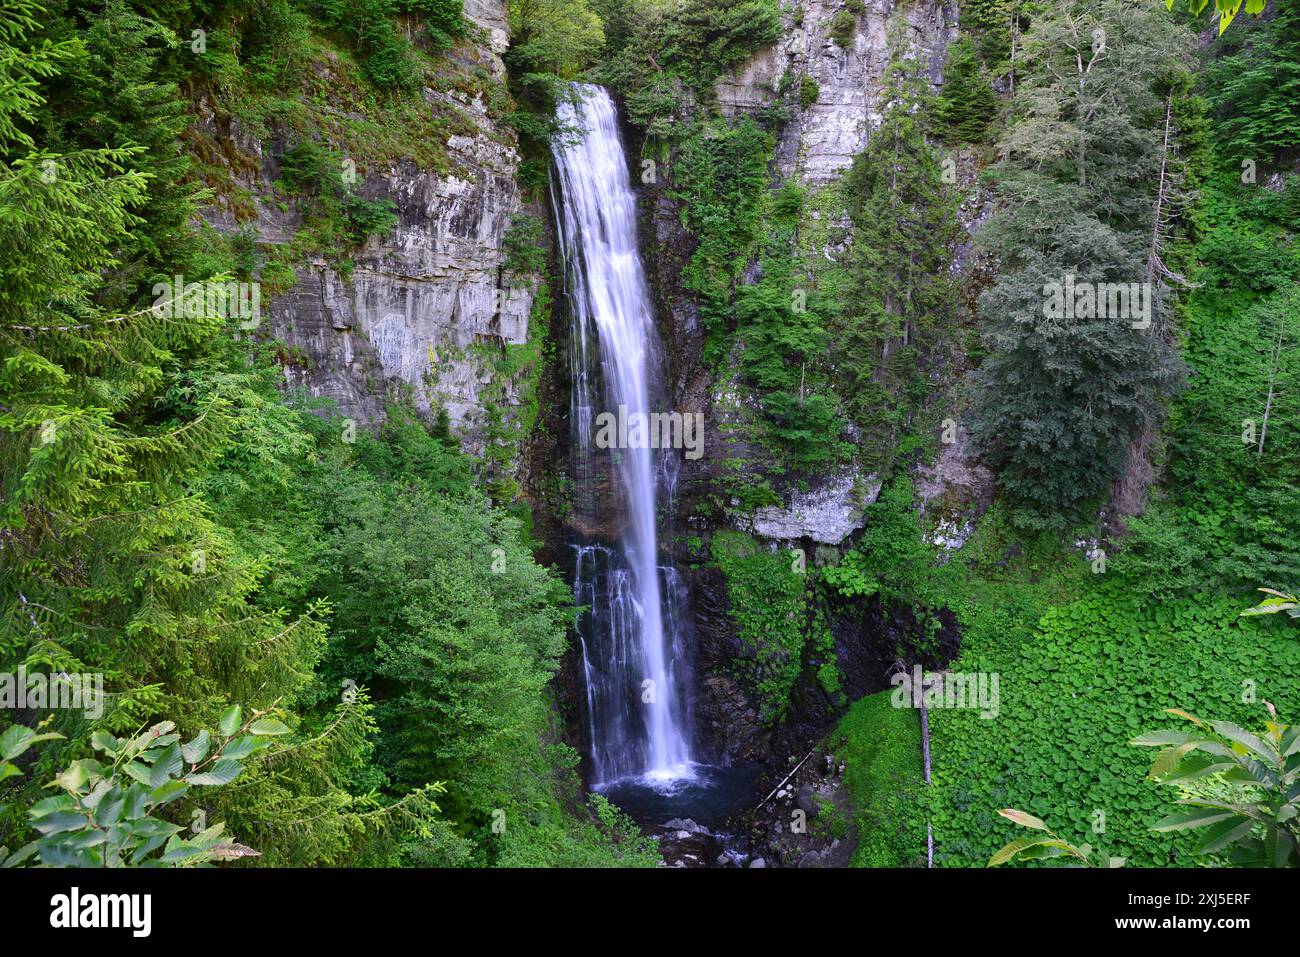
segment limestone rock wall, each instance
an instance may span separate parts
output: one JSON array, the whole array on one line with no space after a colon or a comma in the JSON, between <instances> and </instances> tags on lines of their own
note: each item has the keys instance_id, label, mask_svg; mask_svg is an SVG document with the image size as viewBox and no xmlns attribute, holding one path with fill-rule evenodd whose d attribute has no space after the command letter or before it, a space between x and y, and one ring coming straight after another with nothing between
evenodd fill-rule
<instances>
[{"instance_id":1,"label":"limestone rock wall","mask_svg":"<svg viewBox=\"0 0 1300 957\"><path fill-rule=\"evenodd\" d=\"M932 80L940 85L946 49L957 33L957 4L951 0L918 0L895 3L885 0L805 0L798 15L786 9L783 36L776 46L761 51L747 63L718 80L714 87L720 107L728 114L750 111L770 104L783 74L797 82L806 76L818 84L818 97L791 125L792 140L777 153L785 174L797 173L807 183L824 183L838 176L864 146L871 127L879 122L881 84L891 53L891 26L930 72ZM855 18L851 41L843 47L831 37L836 15L846 12Z\"/></svg>"},{"instance_id":2,"label":"limestone rock wall","mask_svg":"<svg viewBox=\"0 0 1300 957\"><path fill-rule=\"evenodd\" d=\"M409 387L419 410L445 409L467 452L482 454L488 406L516 407L520 400L518 382L497 381L493 359L505 346L529 341L529 317L538 280L505 276L503 237L524 206L514 177L520 161L512 133L490 117L484 97L454 90L425 92L431 110L448 106L469 119L473 133L456 132L444 143L451 169L436 172L407 161L368 170L358 189L367 199L391 199L400 217L395 228L355 251L348 266L316 257L294 263L297 283L264 307L267 333L288 345L287 384L336 401L342 414L372 426L382 421L386 398L399 388ZM290 243L301 218L275 194L273 183L278 174L270 147L234 125L220 134L233 140L240 154L256 159L255 168L236 171L234 180L251 195L257 219L237 222L228 209L216 206L204 215L217 230L234 232L252 225L260 244ZM505 76L500 55L506 47L506 0L466 0L465 14L478 28L457 58L498 78Z\"/></svg>"}]
</instances>

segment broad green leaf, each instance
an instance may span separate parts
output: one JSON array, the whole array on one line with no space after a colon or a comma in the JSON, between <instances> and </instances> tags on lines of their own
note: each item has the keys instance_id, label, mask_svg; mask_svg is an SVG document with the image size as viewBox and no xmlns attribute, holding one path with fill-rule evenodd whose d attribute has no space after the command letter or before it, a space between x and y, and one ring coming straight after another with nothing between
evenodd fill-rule
<instances>
[{"instance_id":1,"label":"broad green leaf","mask_svg":"<svg viewBox=\"0 0 1300 957\"><path fill-rule=\"evenodd\" d=\"M1166 816L1152 825L1153 830L1165 832L1205 826L1237 815L1232 812L1213 809L1199 809L1194 811L1182 812Z\"/></svg>"},{"instance_id":2,"label":"broad green leaf","mask_svg":"<svg viewBox=\"0 0 1300 957\"><path fill-rule=\"evenodd\" d=\"M1211 726L1221 735L1243 746L1260 759L1269 762L1275 761L1276 756L1264 743L1259 737L1230 722L1224 721L1212 721Z\"/></svg>"},{"instance_id":3,"label":"broad green leaf","mask_svg":"<svg viewBox=\"0 0 1300 957\"><path fill-rule=\"evenodd\" d=\"M177 744L173 744L163 752L156 761L152 769L148 783L153 789L161 786L170 778L180 773L182 769L182 758L181 747Z\"/></svg>"},{"instance_id":4,"label":"broad green leaf","mask_svg":"<svg viewBox=\"0 0 1300 957\"><path fill-rule=\"evenodd\" d=\"M192 765L196 764L206 758L210 743L210 733L204 728L189 742L184 745L182 749L184 760Z\"/></svg>"},{"instance_id":5,"label":"broad green leaf","mask_svg":"<svg viewBox=\"0 0 1300 957\"><path fill-rule=\"evenodd\" d=\"M204 830L189 840L193 846L205 849L209 848L217 843L224 831L224 823L218 822Z\"/></svg>"},{"instance_id":6,"label":"broad green leaf","mask_svg":"<svg viewBox=\"0 0 1300 957\"><path fill-rule=\"evenodd\" d=\"M1233 843L1241 837L1249 834L1255 823L1249 819L1239 816L1232 816L1209 827L1202 842L1195 848L1193 853L1200 854L1206 854L1216 852Z\"/></svg>"},{"instance_id":7,"label":"broad green leaf","mask_svg":"<svg viewBox=\"0 0 1300 957\"><path fill-rule=\"evenodd\" d=\"M21 725L13 725L0 736L0 758L7 760L12 760L22 755L33 745L47 740L62 739L64 735L52 732L46 733L37 733Z\"/></svg>"},{"instance_id":8,"label":"broad green leaf","mask_svg":"<svg viewBox=\"0 0 1300 957\"><path fill-rule=\"evenodd\" d=\"M248 729L249 733L256 736L273 736L290 734L290 729L279 720L272 718L262 718L253 722Z\"/></svg>"},{"instance_id":9,"label":"broad green leaf","mask_svg":"<svg viewBox=\"0 0 1300 957\"><path fill-rule=\"evenodd\" d=\"M85 768L79 763L75 763L53 779L54 784L70 792L78 792L87 782L90 776Z\"/></svg>"},{"instance_id":10,"label":"broad green leaf","mask_svg":"<svg viewBox=\"0 0 1300 957\"><path fill-rule=\"evenodd\" d=\"M1288 757L1296 753L1300 753L1300 725L1294 725L1286 728L1282 735L1281 742L1281 752L1284 757Z\"/></svg>"},{"instance_id":11,"label":"broad green leaf","mask_svg":"<svg viewBox=\"0 0 1300 957\"><path fill-rule=\"evenodd\" d=\"M243 735L231 741L220 751L220 759L242 759L260 750L270 747L272 743L268 738L256 738L251 735Z\"/></svg>"},{"instance_id":12,"label":"broad green leaf","mask_svg":"<svg viewBox=\"0 0 1300 957\"><path fill-rule=\"evenodd\" d=\"M996 867L1014 858L1024 850L1042 843L1046 839L1025 837L1010 842L991 856L986 867Z\"/></svg>"},{"instance_id":13,"label":"broad green leaf","mask_svg":"<svg viewBox=\"0 0 1300 957\"><path fill-rule=\"evenodd\" d=\"M25 845L4 859L0 866L7 867L16 867L37 852L39 845L36 840Z\"/></svg>"},{"instance_id":14,"label":"broad green leaf","mask_svg":"<svg viewBox=\"0 0 1300 957\"><path fill-rule=\"evenodd\" d=\"M1196 739L1195 735L1189 732L1174 730L1161 730L1163 731L1150 732L1133 738L1129 741L1129 745L1140 746L1182 745Z\"/></svg>"},{"instance_id":15,"label":"broad green leaf","mask_svg":"<svg viewBox=\"0 0 1300 957\"><path fill-rule=\"evenodd\" d=\"M132 744L135 750L143 750L147 748L159 746L159 739L173 730L176 725L171 721L165 721L156 724L138 736Z\"/></svg>"},{"instance_id":16,"label":"broad green leaf","mask_svg":"<svg viewBox=\"0 0 1300 957\"><path fill-rule=\"evenodd\" d=\"M125 805L125 795L115 788L113 795L101 801L95 811L94 817L96 822L100 827L109 828L116 824L120 819Z\"/></svg>"},{"instance_id":17,"label":"broad green leaf","mask_svg":"<svg viewBox=\"0 0 1300 957\"><path fill-rule=\"evenodd\" d=\"M223 737L231 737L240 727L242 711L240 706L236 704L232 706L221 715L218 723L219 731Z\"/></svg>"},{"instance_id":18,"label":"broad green leaf","mask_svg":"<svg viewBox=\"0 0 1300 957\"><path fill-rule=\"evenodd\" d=\"M1170 784L1195 780L1208 775L1229 770L1238 766L1235 762L1219 760L1204 754L1194 754L1189 756L1169 771L1159 777L1160 783Z\"/></svg>"},{"instance_id":19,"label":"broad green leaf","mask_svg":"<svg viewBox=\"0 0 1300 957\"><path fill-rule=\"evenodd\" d=\"M131 786L126 795L123 808L123 816L128 822L141 818L145 812L146 804L151 790L142 783L138 783Z\"/></svg>"},{"instance_id":20,"label":"broad green leaf","mask_svg":"<svg viewBox=\"0 0 1300 957\"><path fill-rule=\"evenodd\" d=\"M230 783L240 774L243 768L237 761L223 759L216 762L207 772L193 773L186 776L184 780L191 785L222 785Z\"/></svg>"},{"instance_id":21,"label":"broad green leaf","mask_svg":"<svg viewBox=\"0 0 1300 957\"><path fill-rule=\"evenodd\" d=\"M129 776L140 783L152 788L150 769L139 762L131 761L121 767Z\"/></svg>"},{"instance_id":22,"label":"broad green leaf","mask_svg":"<svg viewBox=\"0 0 1300 957\"><path fill-rule=\"evenodd\" d=\"M71 811L60 811L40 817L32 821L32 826L43 835L50 835L75 830L87 825L88 821L85 815Z\"/></svg>"},{"instance_id":23,"label":"broad green leaf","mask_svg":"<svg viewBox=\"0 0 1300 957\"><path fill-rule=\"evenodd\" d=\"M189 786L183 780L173 779L167 781L152 791L149 797L150 803L156 806L168 803L184 795L188 790Z\"/></svg>"}]
</instances>

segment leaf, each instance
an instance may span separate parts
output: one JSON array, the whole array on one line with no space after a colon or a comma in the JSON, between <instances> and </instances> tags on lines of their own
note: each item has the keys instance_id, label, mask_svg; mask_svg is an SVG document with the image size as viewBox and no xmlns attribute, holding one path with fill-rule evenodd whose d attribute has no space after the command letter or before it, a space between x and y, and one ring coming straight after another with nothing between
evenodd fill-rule
<instances>
[{"instance_id":1,"label":"leaf","mask_svg":"<svg viewBox=\"0 0 1300 957\"><path fill-rule=\"evenodd\" d=\"M146 803L151 792L143 783L138 783L131 786L124 799L123 816L126 821L133 821L144 816Z\"/></svg>"},{"instance_id":2,"label":"leaf","mask_svg":"<svg viewBox=\"0 0 1300 957\"><path fill-rule=\"evenodd\" d=\"M1020 810L1007 808L1009 809L999 809L997 813L1019 825L1022 826L1044 831L1050 831L1044 822L1038 818Z\"/></svg>"},{"instance_id":3,"label":"leaf","mask_svg":"<svg viewBox=\"0 0 1300 957\"><path fill-rule=\"evenodd\" d=\"M1283 757L1289 757L1293 754L1300 752L1300 725L1288 727L1283 733L1280 744L1280 749Z\"/></svg>"},{"instance_id":4,"label":"leaf","mask_svg":"<svg viewBox=\"0 0 1300 957\"><path fill-rule=\"evenodd\" d=\"M232 782L244 769L238 761L222 759L216 762L209 771L187 775L184 779L187 783L194 785L222 785Z\"/></svg>"},{"instance_id":5,"label":"leaf","mask_svg":"<svg viewBox=\"0 0 1300 957\"><path fill-rule=\"evenodd\" d=\"M77 792L85 785L89 777L88 770L78 762L70 766L62 773L55 777L52 783L70 792Z\"/></svg>"},{"instance_id":6,"label":"leaf","mask_svg":"<svg viewBox=\"0 0 1300 957\"><path fill-rule=\"evenodd\" d=\"M1215 809L1199 809L1192 811L1171 814L1153 824L1152 829L1157 831L1166 832L1204 826L1232 817L1237 816L1234 812Z\"/></svg>"},{"instance_id":7,"label":"leaf","mask_svg":"<svg viewBox=\"0 0 1300 957\"><path fill-rule=\"evenodd\" d=\"M39 844L36 840L25 845L7 857L0 861L0 867L15 867L30 857L38 851Z\"/></svg>"},{"instance_id":8,"label":"leaf","mask_svg":"<svg viewBox=\"0 0 1300 957\"><path fill-rule=\"evenodd\" d=\"M170 779L149 793L149 802L155 806L168 803L179 798L187 792L189 786L185 781L177 779Z\"/></svg>"},{"instance_id":9,"label":"leaf","mask_svg":"<svg viewBox=\"0 0 1300 957\"><path fill-rule=\"evenodd\" d=\"M182 753L185 761L193 765L201 761L206 757L210 744L210 735L207 729L203 729L189 742L182 746Z\"/></svg>"},{"instance_id":10,"label":"leaf","mask_svg":"<svg viewBox=\"0 0 1300 957\"><path fill-rule=\"evenodd\" d=\"M1195 780L1204 776L1237 767L1236 763L1232 761L1217 760L1209 755L1201 753L1194 753L1177 764L1164 774L1158 776L1161 783L1168 784L1178 782Z\"/></svg>"},{"instance_id":11,"label":"leaf","mask_svg":"<svg viewBox=\"0 0 1300 957\"><path fill-rule=\"evenodd\" d=\"M289 734L290 730L283 722L273 718L262 718L253 722L248 729L249 733L256 736L276 736Z\"/></svg>"},{"instance_id":12,"label":"leaf","mask_svg":"<svg viewBox=\"0 0 1300 957\"><path fill-rule=\"evenodd\" d=\"M1010 842L991 856L986 867L996 867L1014 858L1027 849L1044 843L1046 839L1026 837Z\"/></svg>"},{"instance_id":13,"label":"leaf","mask_svg":"<svg viewBox=\"0 0 1300 957\"><path fill-rule=\"evenodd\" d=\"M1251 819L1240 816L1232 816L1215 824L1208 829L1202 842L1194 849L1193 854L1206 854L1218 851L1237 841L1241 837L1248 835L1255 824Z\"/></svg>"},{"instance_id":14,"label":"leaf","mask_svg":"<svg viewBox=\"0 0 1300 957\"><path fill-rule=\"evenodd\" d=\"M85 815L72 811L59 811L33 820L32 825L37 831L46 836L79 829L88 823Z\"/></svg>"},{"instance_id":15,"label":"leaf","mask_svg":"<svg viewBox=\"0 0 1300 957\"><path fill-rule=\"evenodd\" d=\"M260 750L270 747L272 742L265 738L256 738L251 735L244 735L231 741L221 750L220 757L224 759L242 759Z\"/></svg>"},{"instance_id":16,"label":"leaf","mask_svg":"<svg viewBox=\"0 0 1300 957\"><path fill-rule=\"evenodd\" d=\"M53 733L37 733L22 725L13 725L0 736L0 758L7 760L12 760L22 755L33 745L43 741L63 738L63 734Z\"/></svg>"},{"instance_id":17,"label":"leaf","mask_svg":"<svg viewBox=\"0 0 1300 957\"><path fill-rule=\"evenodd\" d=\"M156 724L137 737L133 743L133 748L138 751L164 744L159 740L174 729L175 723L171 721L165 721Z\"/></svg>"},{"instance_id":18,"label":"leaf","mask_svg":"<svg viewBox=\"0 0 1300 957\"><path fill-rule=\"evenodd\" d=\"M1172 708L1170 709L1164 709L1166 713L1189 720L1201 727L1205 727L1206 723L1187 712L1181 709Z\"/></svg>"},{"instance_id":19,"label":"leaf","mask_svg":"<svg viewBox=\"0 0 1300 957\"><path fill-rule=\"evenodd\" d=\"M1195 739L1195 735L1190 732L1171 730L1163 730L1145 734L1132 738L1128 743L1134 746L1145 746L1178 745L1190 742Z\"/></svg>"},{"instance_id":20,"label":"leaf","mask_svg":"<svg viewBox=\"0 0 1300 957\"><path fill-rule=\"evenodd\" d=\"M150 769L138 762L132 761L123 766L123 770L136 781L149 787L153 787L151 780Z\"/></svg>"},{"instance_id":21,"label":"leaf","mask_svg":"<svg viewBox=\"0 0 1300 957\"><path fill-rule=\"evenodd\" d=\"M1272 598L1262 601L1257 605L1240 612L1240 617L1258 616L1272 614L1293 609L1300 607L1300 603L1279 598Z\"/></svg>"},{"instance_id":22,"label":"leaf","mask_svg":"<svg viewBox=\"0 0 1300 957\"><path fill-rule=\"evenodd\" d=\"M1229 8L1220 7L1220 17L1219 34L1221 35L1227 28L1235 17L1241 5L1242 0L1236 0L1235 4Z\"/></svg>"},{"instance_id":23,"label":"leaf","mask_svg":"<svg viewBox=\"0 0 1300 957\"><path fill-rule=\"evenodd\" d=\"M1230 722L1224 721L1212 721L1211 724L1215 731L1227 738L1240 744L1251 751L1259 758L1268 762L1275 761L1276 755L1264 743L1261 739Z\"/></svg>"},{"instance_id":24,"label":"leaf","mask_svg":"<svg viewBox=\"0 0 1300 957\"><path fill-rule=\"evenodd\" d=\"M236 704L231 706L228 710L221 715L218 723L219 731L223 737L231 737L240 727L242 711L240 706Z\"/></svg>"},{"instance_id":25,"label":"leaf","mask_svg":"<svg viewBox=\"0 0 1300 957\"><path fill-rule=\"evenodd\" d=\"M150 787L157 788L163 785L167 780L180 773L182 766L182 758L181 749L178 744L173 744L157 759L152 769L148 783Z\"/></svg>"},{"instance_id":26,"label":"leaf","mask_svg":"<svg viewBox=\"0 0 1300 957\"><path fill-rule=\"evenodd\" d=\"M241 844L233 843L215 845L209 852L214 859L223 860L261 856L260 852Z\"/></svg>"}]
</instances>

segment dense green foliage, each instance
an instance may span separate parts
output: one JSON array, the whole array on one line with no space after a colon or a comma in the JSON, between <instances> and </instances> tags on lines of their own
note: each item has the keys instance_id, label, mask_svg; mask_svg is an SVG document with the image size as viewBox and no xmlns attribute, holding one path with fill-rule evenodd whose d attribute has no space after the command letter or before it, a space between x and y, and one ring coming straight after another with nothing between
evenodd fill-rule
<instances>
[{"instance_id":1,"label":"dense green foliage","mask_svg":"<svg viewBox=\"0 0 1300 957\"><path fill-rule=\"evenodd\" d=\"M974 44L969 37L963 37L951 46L945 69L944 83L934 108L935 122L949 140L977 143L982 142L986 131L997 110L997 99L979 59Z\"/></svg>"},{"instance_id":2,"label":"dense green foliage","mask_svg":"<svg viewBox=\"0 0 1300 957\"><path fill-rule=\"evenodd\" d=\"M857 867L905 867L925 864L926 838L924 825L911 810L922 797L921 735L916 711L892 706L892 692L885 691L856 700L830 737L832 742L845 738L840 755L845 763L844 781L854 801L854 824L859 839L851 862Z\"/></svg>"},{"instance_id":3,"label":"dense green foliage","mask_svg":"<svg viewBox=\"0 0 1300 957\"><path fill-rule=\"evenodd\" d=\"M968 0L937 90L892 12L887 62L860 153L829 183L789 170L788 138L832 107L814 76L785 72L744 107L719 103L715 85L806 15L770 0L524 0L510 4L506 78L487 69L459 0L177 0L173 3L0 0L0 668L104 675L104 712L22 707L0 721L0 860L7 864L654 866L659 850L613 804L584 792L552 689L575 610L559 574L535 561L530 516L510 462L534 426L552 302L546 217L535 206L504 228L501 282L537 285L529 341L485 352L484 404L520 376L524 413L513 423L491 409L481 461L461 452L443 408L420 414L398 394L373 432L284 387L288 349L214 301L178 316L154 290L167 280L260 282L267 301L295 284L302 263L326 264L347 282L352 254L399 221L366 174L402 163L447 176L452 137L484 137L525 157L518 178L529 199L543 199L558 104L580 77L615 88L642 155L628 159L654 212L656 290L700 355L699 391L712 394L722 442L697 510L742 652L729 664L769 731L800 715L801 696L845 705L830 612L853 607L889 618L899 659L936 657L946 609L962 630L955 670L1000 676L998 712L933 709L933 787L921 786L916 715L880 694L855 702L839 724L862 866L914 864L932 825L939 865L983 865L1011 835L999 808L1051 823L1055 843L1140 865L1186 864L1197 845L1131 740L1195 745L1159 766L1185 802L1232 802L1203 851L1225 862L1232 844L1281 864L1289 830L1257 826L1291 799L1244 783L1247 761L1189 782L1222 741L1157 729L1174 706L1212 717L1216 734L1241 742L1266 703L1295 716L1300 645L1285 619L1240 613L1260 584L1291 596L1300 582L1300 243L1300 66L1300 13L1288 6L1234 26L1200 61L1185 18L1130 0ZM758 509L852 467L856 498L883 482L862 531L814 566L745 532ZM991 501L917 500L930 422L958 411L999 483ZM1149 319L1049 313L1047 287L1065 281L1152 283ZM826 15L835 58L867 43L860 2ZM1283 779L1295 732L1274 722L1257 740ZM962 549L939 557L931 535L947 520L974 523ZM1112 508L1118 477L1151 466L1134 508ZM277 204L292 235L282 245L257 242L256 226ZM1224 23L1262 3L1219 0ZM225 234L198 224L200 208L218 210ZM277 181L256 197L248 185L269 169Z\"/></svg>"},{"instance_id":4,"label":"dense green foliage","mask_svg":"<svg viewBox=\"0 0 1300 957\"><path fill-rule=\"evenodd\" d=\"M836 377L849 413L862 429L872 464L887 459L925 387L923 359L935 363L952 342L957 310L956 289L948 269L958 242L955 195L944 186L939 160L929 141L936 105L913 62L895 62L888 68L884 96L889 105L878 127L844 178L852 230L852 248L848 263L850 297L834 325Z\"/></svg>"},{"instance_id":5,"label":"dense green foliage","mask_svg":"<svg viewBox=\"0 0 1300 957\"><path fill-rule=\"evenodd\" d=\"M25 0L6 3L0 44L0 238L8 252L0 268L0 473L4 547L0 552L0 657L4 670L103 674L103 715L62 708L48 711L48 740L2 783L0 844L25 847L35 825L39 852L202 863L229 837L268 864L654 864L658 852L614 807L582 796L574 752L560 743L546 689L563 646L570 598L554 573L537 565L522 525L478 491L478 466L459 452L443 425L426 426L396 403L378 437L282 392L281 348L258 337L259 316L230 315L217 300L179 313L151 287L160 279L271 278L272 261L243 233L226 240L194 227L198 185L179 136L186 123L178 76L217 96L308 81L275 53L336 32L354 43L370 82L397 91L430 61L400 37L389 6L328 6L317 24L289 3L259 5L244 27L279 24L249 44L247 65L230 58L216 23L239 23L240 10L224 10L184 60L170 32L138 9L113 3L101 35L76 36L78 9L49 15ZM363 198L358 158L325 133L319 116L298 116L279 166L279 188L306 216L296 251L336 257L396 222L391 205ZM443 34L442 48L460 32L459 5L421 3L403 9ZM122 817L106 839L62 825L70 802ZM37 724L48 709L36 703L6 718L6 755L18 726ZM200 755L212 716L221 720L219 748ZM63 796L29 809L56 772ZM248 736L238 736L241 704L252 717ZM273 749L249 746L260 733L278 737ZM51 97L75 81L76 95Z\"/></svg>"},{"instance_id":6,"label":"dense green foliage","mask_svg":"<svg viewBox=\"0 0 1300 957\"><path fill-rule=\"evenodd\" d=\"M975 377L971 432L1000 471L1001 486L1022 505L1024 522L1063 526L1076 508L1105 491L1121 469L1128 443L1160 421L1162 400L1179 385L1179 364L1168 337L1168 305L1161 287L1150 284L1154 206L1161 179L1164 85L1185 72L1191 39L1161 11L1116 0L1055 4L1035 20L1025 38L1025 73L1017 90L1013 121L998 146L1004 158L991 172L1002 204L978 239L1001 263L997 282L980 297L987 354ZM1145 309L1086 300L1053 311L1049 284L1062 288L1148 282ZM1089 37L1104 24L1107 42L1091 50Z\"/></svg>"},{"instance_id":7,"label":"dense green foliage","mask_svg":"<svg viewBox=\"0 0 1300 957\"><path fill-rule=\"evenodd\" d=\"M807 576L798 568L797 556L787 552L767 552L749 536L742 533L717 533L712 542L713 557L726 576L730 598L730 612L737 625L738 634L749 655L735 663L755 689L764 720L775 723L781 719L789 706L791 689L803 670L803 655L807 622L806 595Z\"/></svg>"},{"instance_id":8,"label":"dense green foliage","mask_svg":"<svg viewBox=\"0 0 1300 957\"><path fill-rule=\"evenodd\" d=\"M1225 720L1204 721L1179 709L1170 713L1193 722L1197 731L1170 731L1138 736L1133 745L1162 747L1151 768L1152 777L1183 792L1178 804L1193 808L1166 816L1153 826L1157 832L1206 828L1195 854L1211 854L1226 850L1233 864L1258 867L1300 867L1300 826L1295 823L1300 806L1300 762L1294 759L1300 751L1300 728L1280 721L1274 705L1265 703L1269 718L1258 735Z\"/></svg>"},{"instance_id":9,"label":"dense green foliage","mask_svg":"<svg viewBox=\"0 0 1300 957\"><path fill-rule=\"evenodd\" d=\"M1150 827L1167 812L1168 798L1159 786L1145 780L1147 759L1127 741L1151 725L1164 708L1182 707L1249 726L1265 698L1284 711L1296 708L1295 684L1287 678L1300 663L1300 643L1274 640L1238 618L1239 606L1221 599L1174 605L1144 605L1119 588L1109 588L1047 612L1028 641L1011 648L1002 636L967 633L960 669L1000 673L1000 715L988 722L972 710L932 713L937 804L929 814L944 863L982 865L1006 840L1007 831L995 824L995 809L1014 806L1044 819L1069 840L1100 845L1136 866L1168 865L1183 859L1197 841L1183 833L1155 833Z\"/></svg>"}]
</instances>

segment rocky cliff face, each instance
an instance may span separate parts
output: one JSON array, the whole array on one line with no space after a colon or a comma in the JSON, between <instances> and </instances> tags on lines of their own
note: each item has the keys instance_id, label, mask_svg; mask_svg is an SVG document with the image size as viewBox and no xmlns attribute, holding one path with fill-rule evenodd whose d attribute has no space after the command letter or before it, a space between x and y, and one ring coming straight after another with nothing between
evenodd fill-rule
<instances>
[{"instance_id":1,"label":"rocky cliff face","mask_svg":"<svg viewBox=\"0 0 1300 957\"><path fill-rule=\"evenodd\" d=\"M454 88L424 91L429 110L456 115L458 123L442 145L447 168L432 171L409 161L359 163L366 171L357 188L366 199L391 199L400 219L393 231L371 238L346 264L310 256L293 264L297 282L268 305L266 332L288 344L287 382L336 401L342 414L370 426L383 420L385 399L399 389L408 389L419 410L445 409L467 452L479 456L484 451L488 411L497 408L508 418L521 402L519 381L501 380L493 365L507 345L527 343L536 279L506 276L504 234L524 206L514 177L519 161L512 132L492 119L484 95ZM272 185L279 173L275 156L285 144L260 141L234 123L228 132L241 154L256 159L235 173L235 182L254 198L256 239L261 245L290 243L300 220ZM468 0L464 13L479 29L448 58L448 71L504 77L501 55L507 45L505 0ZM226 233L246 227L227 208L215 207L207 213L209 222Z\"/></svg>"},{"instance_id":2,"label":"rocky cliff face","mask_svg":"<svg viewBox=\"0 0 1300 957\"><path fill-rule=\"evenodd\" d=\"M788 126L777 156L783 175L798 175L805 183L822 184L838 176L864 146L871 127L879 121L882 80L890 58L903 45L929 69L932 80L941 85L946 51L957 32L957 3L923 0L901 5L884 0L806 0L797 16L788 9L784 14L784 35L778 44L759 53L747 63L717 81L715 89L719 105L728 116L770 105L783 76L811 79L817 86L817 98ZM845 23L852 18L852 31L836 29L837 19Z\"/></svg>"},{"instance_id":3,"label":"rocky cliff face","mask_svg":"<svg viewBox=\"0 0 1300 957\"><path fill-rule=\"evenodd\" d=\"M899 5L885 0L809 0L798 9L784 10L782 39L716 81L714 91L721 113L731 118L775 105L782 90L812 84L817 94L806 106L794 105L794 115L779 129L772 172L774 181L796 178L815 191L839 178L862 149L880 117L885 72L891 58L904 50L924 64L936 86L941 85L948 46L957 36L957 9L953 0L923 0ZM651 190L647 220L665 341L674 342L677 365L677 408L706 410L706 455L700 462L687 464L682 474L683 527L700 527L693 515L696 499L715 491L725 479L725 458L761 461L762 451L743 441L746 419L752 416L755 398L733 384L715 382L699 360L702 336L690 295L676 287L676 279L692 248L672 202ZM877 476L850 466L834 474L802 476L799 486L781 490L782 505L761 507L744 527L763 538L791 544L840 545L862 526L864 506L874 501L881 484ZM839 251L827 248L823 255L832 260Z\"/></svg>"}]
</instances>

